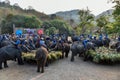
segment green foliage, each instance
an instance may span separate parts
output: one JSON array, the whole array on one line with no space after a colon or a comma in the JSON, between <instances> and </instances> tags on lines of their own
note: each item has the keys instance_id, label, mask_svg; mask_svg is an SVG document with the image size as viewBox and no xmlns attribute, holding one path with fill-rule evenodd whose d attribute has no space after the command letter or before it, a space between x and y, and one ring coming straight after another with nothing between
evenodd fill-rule
<instances>
[{"instance_id":1,"label":"green foliage","mask_svg":"<svg viewBox=\"0 0 120 80\"><path fill-rule=\"evenodd\" d=\"M114 33L114 28L113 30L114 26L113 28L113 23L110 23L106 25L106 29L108 34L110 34Z\"/></svg>"},{"instance_id":2,"label":"green foliage","mask_svg":"<svg viewBox=\"0 0 120 80\"><path fill-rule=\"evenodd\" d=\"M118 1L114 2L117 4L114 6L115 9L113 13L115 21L113 24L113 33L117 33L120 34L120 2Z\"/></svg>"},{"instance_id":3,"label":"green foliage","mask_svg":"<svg viewBox=\"0 0 120 80\"><path fill-rule=\"evenodd\" d=\"M41 24L40 20L35 17L31 16L33 17L24 16L20 15L16 15L11 14L7 15L4 19L4 21L3 19L1 24L2 28L2 33L13 33L13 24L17 27L30 28L39 28Z\"/></svg>"},{"instance_id":4,"label":"green foliage","mask_svg":"<svg viewBox=\"0 0 120 80\"><path fill-rule=\"evenodd\" d=\"M48 35L57 33L56 32L55 33L56 29L55 27L51 27L47 29L46 28L45 33Z\"/></svg>"},{"instance_id":5,"label":"green foliage","mask_svg":"<svg viewBox=\"0 0 120 80\"><path fill-rule=\"evenodd\" d=\"M2 20L1 27L1 32L4 33L12 33L13 32L12 28L13 30L11 22L7 22L6 20Z\"/></svg>"},{"instance_id":6,"label":"green foliage","mask_svg":"<svg viewBox=\"0 0 120 80\"><path fill-rule=\"evenodd\" d=\"M41 23L40 20L35 17L31 16L33 17L27 17L26 15L24 22L25 20L25 27L28 28L40 28Z\"/></svg>"},{"instance_id":7,"label":"green foliage","mask_svg":"<svg viewBox=\"0 0 120 80\"><path fill-rule=\"evenodd\" d=\"M97 63L101 63L110 64L120 62L120 54L115 51L112 51L104 47L101 47L95 51L91 50L90 50L86 53L88 54L86 55L91 57L93 62Z\"/></svg>"},{"instance_id":8,"label":"green foliage","mask_svg":"<svg viewBox=\"0 0 120 80\"><path fill-rule=\"evenodd\" d=\"M118 16L116 20L113 24L113 33L116 33L120 34L120 15L119 18ZM119 20L117 20L118 18Z\"/></svg>"},{"instance_id":9,"label":"green foliage","mask_svg":"<svg viewBox=\"0 0 120 80\"><path fill-rule=\"evenodd\" d=\"M115 3L117 4L114 6L115 9L113 13L115 19L116 18L118 17L116 16L120 16L120 2L116 1Z\"/></svg>"},{"instance_id":10,"label":"green foliage","mask_svg":"<svg viewBox=\"0 0 120 80\"><path fill-rule=\"evenodd\" d=\"M77 34L84 33L86 33L86 31L88 28L93 26L92 21L94 20L94 16L92 14L91 15L89 10L88 10L80 10L79 14L80 16L80 23L78 27L76 29ZM79 32L79 30L80 30L80 31Z\"/></svg>"},{"instance_id":11,"label":"green foliage","mask_svg":"<svg viewBox=\"0 0 120 80\"><path fill-rule=\"evenodd\" d=\"M114 17L114 21L110 22L109 21L109 16L101 16L97 21L97 26L100 27L100 32L105 32L109 34L115 34L116 37L116 34L120 34L120 22L119 24L120 20L120 2L118 1L113 1L112 2L117 4L114 6L114 8L113 15L110 15L110 17L113 16Z\"/></svg>"},{"instance_id":12,"label":"green foliage","mask_svg":"<svg viewBox=\"0 0 120 80\"><path fill-rule=\"evenodd\" d=\"M37 11L33 9L31 10L27 9L23 9L16 3L13 5L11 5L2 1L1 3L0 1L0 19L4 18L5 17L9 14L18 15L31 16L35 16L41 20L49 20L50 19L49 16L43 13ZM16 6L16 4L17 4L17 5Z\"/></svg>"},{"instance_id":13,"label":"green foliage","mask_svg":"<svg viewBox=\"0 0 120 80\"><path fill-rule=\"evenodd\" d=\"M100 27L100 33L105 32L105 34L107 30L106 29L107 25L109 21L108 22L108 17L106 16L101 16L95 21L97 22L97 26Z\"/></svg>"},{"instance_id":14,"label":"green foliage","mask_svg":"<svg viewBox=\"0 0 120 80\"><path fill-rule=\"evenodd\" d=\"M47 31L44 31L48 33L49 31L49 34L54 33L58 33L62 34L66 33L71 34L72 30L72 28L66 23L61 20L50 20L52 21L47 21L43 22L42 27L45 28L43 29ZM53 29L53 30L52 31L52 29Z\"/></svg>"}]
</instances>

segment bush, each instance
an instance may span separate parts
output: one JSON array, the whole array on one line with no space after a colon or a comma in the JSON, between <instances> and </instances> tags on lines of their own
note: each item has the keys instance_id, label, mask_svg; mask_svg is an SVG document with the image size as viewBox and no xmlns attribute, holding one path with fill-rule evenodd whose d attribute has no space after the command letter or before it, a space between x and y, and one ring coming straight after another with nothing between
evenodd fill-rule
<instances>
[{"instance_id":1,"label":"bush","mask_svg":"<svg viewBox=\"0 0 120 80\"><path fill-rule=\"evenodd\" d=\"M120 54L114 51L110 51L110 50L104 47L102 47L96 50L97 51L89 50L87 53L87 55L91 57L92 57L92 61L96 63L100 63L111 64L120 62Z\"/></svg>"}]
</instances>

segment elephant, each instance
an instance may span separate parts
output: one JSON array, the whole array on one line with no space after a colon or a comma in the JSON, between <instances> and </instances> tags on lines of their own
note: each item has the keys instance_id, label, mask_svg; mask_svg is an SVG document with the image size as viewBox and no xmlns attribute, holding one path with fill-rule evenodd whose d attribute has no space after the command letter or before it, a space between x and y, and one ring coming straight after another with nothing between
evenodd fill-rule
<instances>
[{"instance_id":1,"label":"elephant","mask_svg":"<svg viewBox=\"0 0 120 80\"><path fill-rule=\"evenodd\" d=\"M8 40L3 40L5 41L1 41L0 44L0 48L4 47L5 46L10 45L12 43Z\"/></svg>"},{"instance_id":2,"label":"elephant","mask_svg":"<svg viewBox=\"0 0 120 80\"><path fill-rule=\"evenodd\" d=\"M77 36L72 36L72 41L74 41L72 42L79 41L79 37Z\"/></svg>"},{"instance_id":3,"label":"elephant","mask_svg":"<svg viewBox=\"0 0 120 80\"><path fill-rule=\"evenodd\" d=\"M57 43L55 47L50 50L53 51L61 51L62 53L62 58L64 58L64 55L67 59L70 49L70 45L66 42L62 42L61 41L57 42Z\"/></svg>"},{"instance_id":4,"label":"elephant","mask_svg":"<svg viewBox=\"0 0 120 80\"><path fill-rule=\"evenodd\" d=\"M104 38L103 40L103 44L105 47L109 47L109 44L111 40L108 38Z\"/></svg>"},{"instance_id":5,"label":"elephant","mask_svg":"<svg viewBox=\"0 0 120 80\"><path fill-rule=\"evenodd\" d=\"M99 47L103 46L103 40L92 40L91 42L95 44L95 47Z\"/></svg>"},{"instance_id":6,"label":"elephant","mask_svg":"<svg viewBox=\"0 0 120 80\"><path fill-rule=\"evenodd\" d=\"M83 43L77 42L73 42L72 46L71 47L72 55L71 56L71 60L73 63L74 59L74 55L75 57L78 53L80 58L81 54L84 58L84 61L86 61L88 57L88 55L86 55L86 52L91 49L94 50L95 50L95 48L94 43L90 42L87 42L86 45L81 44Z\"/></svg>"},{"instance_id":7,"label":"elephant","mask_svg":"<svg viewBox=\"0 0 120 80\"><path fill-rule=\"evenodd\" d=\"M7 60L15 60L17 57L18 63L19 65L23 65L24 64L21 56L22 56L22 54L20 50L13 45L12 44L1 48L0 49L0 69L2 69L2 63L4 63L4 66L5 68L8 67L7 62Z\"/></svg>"},{"instance_id":8,"label":"elephant","mask_svg":"<svg viewBox=\"0 0 120 80\"><path fill-rule=\"evenodd\" d=\"M67 43L63 43L62 46L63 44L62 51L62 58L64 58L64 54L67 59L70 49L70 45Z\"/></svg>"},{"instance_id":9,"label":"elephant","mask_svg":"<svg viewBox=\"0 0 120 80\"><path fill-rule=\"evenodd\" d=\"M91 58L87 53L87 51L91 50L95 51L95 47L94 43L90 42L87 42L85 50L85 53L83 57L84 57L84 61L85 61Z\"/></svg>"},{"instance_id":10,"label":"elephant","mask_svg":"<svg viewBox=\"0 0 120 80\"><path fill-rule=\"evenodd\" d=\"M42 46L41 47L37 49L35 56L35 57L37 64L37 72L40 72L40 68L41 69L41 73L44 73L44 67L47 62L48 52L46 48Z\"/></svg>"},{"instance_id":11,"label":"elephant","mask_svg":"<svg viewBox=\"0 0 120 80\"><path fill-rule=\"evenodd\" d=\"M90 50L91 49L95 51L95 44L91 42L87 42L86 47L87 50Z\"/></svg>"},{"instance_id":12,"label":"elephant","mask_svg":"<svg viewBox=\"0 0 120 80\"><path fill-rule=\"evenodd\" d=\"M100 39L95 40L91 40L91 42L95 44L95 47L103 47L101 46L109 47L110 39L109 38L105 38L102 40L98 40Z\"/></svg>"},{"instance_id":13,"label":"elephant","mask_svg":"<svg viewBox=\"0 0 120 80\"><path fill-rule=\"evenodd\" d=\"M53 49L53 50L58 51L62 51L63 46L62 43L58 42L57 43Z\"/></svg>"},{"instance_id":14,"label":"elephant","mask_svg":"<svg viewBox=\"0 0 120 80\"><path fill-rule=\"evenodd\" d=\"M80 43L76 41L72 43L74 44L71 45L72 56L71 54L71 62L75 61L74 60L74 55L75 57L78 53L79 55L79 56L83 54L84 54L85 50L84 46L82 46L84 45Z\"/></svg>"}]
</instances>

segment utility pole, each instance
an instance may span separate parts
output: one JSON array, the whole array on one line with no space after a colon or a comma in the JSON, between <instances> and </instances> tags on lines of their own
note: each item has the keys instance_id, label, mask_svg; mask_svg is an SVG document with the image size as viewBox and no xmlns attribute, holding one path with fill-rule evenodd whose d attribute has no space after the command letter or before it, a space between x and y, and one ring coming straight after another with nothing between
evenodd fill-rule
<instances>
[{"instance_id":1,"label":"utility pole","mask_svg":"<svg viewBox=\"0 0 120 80\"><path fill-rule=\"evenodd\" d=\"M15 28L15 24L13 24L13 33L15 33L16 29Z\"/></svg>"}]
</instances>

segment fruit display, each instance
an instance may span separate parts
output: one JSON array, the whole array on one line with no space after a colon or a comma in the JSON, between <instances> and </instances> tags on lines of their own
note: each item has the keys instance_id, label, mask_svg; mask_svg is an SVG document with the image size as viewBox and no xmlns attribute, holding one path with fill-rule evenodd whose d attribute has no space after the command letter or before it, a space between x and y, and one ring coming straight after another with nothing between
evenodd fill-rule
<instances>
[{"instance_id":1,"label":"fruit display","mask_svg":"<svg viewBox=\"0 0 120 80\"><path fill-rule=\"evenodd\" d=\"M61 58L62 56L62 52L58 51L51 51L48 55L48 60L50 60L54 61ZM35 60L35 52L37 51L33 51L30 53L31 52L27 53L22 53L22 55L23 59L30 60Z\"/></svg>"},{"instance_id":2,"label":"fruit display","mask_svg":"<svg viewBox=\"0 0 120 80\"><path fill-rule=\"evenodd\" d=\"M28 59L35 60L35 53L22 53L23 60L24 59Z\"/></svg>"},{"instance_id":3,"label":"fruit display","mask_svg":"<svg viewBox=\"0 0 120 80\"><path fill-rule=\"evenodd\" d=\"M104 47L99 47L101 48L96 49L96 51L90 50L87 52L87 55L91 57L92 57L92 61L96 63L100 63L111 64L115 63L120 62L120 54L115 51L109 49Z\"/></svg>"}]
</instances>

